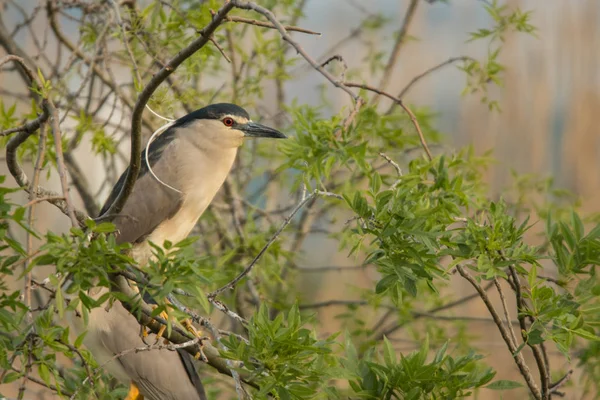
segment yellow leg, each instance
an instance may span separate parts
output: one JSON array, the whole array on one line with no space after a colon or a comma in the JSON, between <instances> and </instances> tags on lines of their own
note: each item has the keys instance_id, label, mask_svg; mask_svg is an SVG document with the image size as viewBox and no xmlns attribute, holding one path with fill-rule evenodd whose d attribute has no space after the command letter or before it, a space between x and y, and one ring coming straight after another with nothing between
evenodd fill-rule
<instances>
[{"instance_id":1,"label":"yellow leg","mask_svg":"<svg viewBox=\"0 0 600 400\"><path fill-rule=\"evenodd\" d=\"M166 325L162 325L158 332L156 340L158 341L162 336L163 335L165 330L166 330ZM141 333L142 339L145 339L148 335L148 331L146 327L142 325L141 329L142 329ZM169 317L167 313L164 311L159 314L161 318L162 318L166 321L167 321ZM157 306L152 304L152 308L156 308Z\"/></svg>"},{"instance_id":2,"label":"yellow leg","mask_svg":"<svg viewBox=\"0 0 600 400\"><path fill-rule=\"evenodd\" d=\"M166 325L162 325L157 334L157 338L156 339L157 341L161 338L165 331L167 326ZM164 311L158 315L166 321L168 321L169 317L167 313ZM158 306L153 306L153 308L156 308Z\"/></svg>"},{"instance_id":3,"label":"yellow leg","mask_svg":"<svg viewBox=\"0 0 600 400\"><path fill-rule=\"evenodd\" d=\"M138 388L136 384L132 381L130 385L129 391L125 399L126 400L144 400L144 396L140 393Z\"/></svg>"},{"instance_id":4,"label":"yellow leg","mask_svg":"<svg viewBox=\"0 0 600 400\"><path fill-rule=\"evenodd\" d=\"M193 325L190 319L184 319L186 320L182 321L182 325L191 333L196 337L200 338L200 350L194 357L197 359L201 359L206 362L206 357L204 353L203 352L203 346L202 337L200 333Z\"/></svg>"}]
</instances>

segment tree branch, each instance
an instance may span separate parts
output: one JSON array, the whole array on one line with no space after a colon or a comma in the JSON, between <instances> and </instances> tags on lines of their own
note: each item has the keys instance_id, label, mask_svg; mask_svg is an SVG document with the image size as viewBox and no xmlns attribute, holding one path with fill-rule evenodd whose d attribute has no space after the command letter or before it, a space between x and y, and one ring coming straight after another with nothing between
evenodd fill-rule
<instances>
[{"instance_id":1,"label":"tree branch","mask_svg":"<svg viewBox=\"0 0 600 400\"><path fill-rule=\"evenodd\" d=\"M225 19L226 22L234 22L243 23L251 25L273 29L278 29L275 25L256 20L251 19L242 17L234 16L226 16ZM282 25L286 31L293 31L313 35L321 36L321 33L306 29L295 26L287 25Z\"/></svg>"},{"instance_id":2,"label":"tree branch","mask_svg":"<svg viewBox=\"0 0 600 400\"><path fill-rule=\"evenodd\" d=\"M237 0L230 0L229 4L241 9L252 10L261 14L273 24L279 32L283 40L287 42L315 69L319 72L336 87L341 89L349 95L357 104L361 98L351 90L342 82L338 80L321 66L316 60L309 56L303 48L289 36L285 27L279 22L271 11L252 2Z\"/></svg>"},{"instance_id":3,"label":"tree branch","mask_svg":"<svg viewBox=\"0 0 600 400\"><path fill-rule=\"evenodd\" d=\"M422 79L434 72L446 66L454 63L460 61L464 61L473 60L473 58L466 56L459 57L454 57L447 60L426 70L420 74L416 76L401 90L397 97L401 100L411 88ZM393 107L393 104L392 107L388 112L389 113Z\"/></svg>"},{"instance_id":4,"label":"tree branch","mask_svg":"<svg viewBox=\"0 0 600 400\"><path fill-rule=\"evenodd\" d=\"M60 129L58 126L58 113L52 101L47 98L43 98L41 104L43 113L35 119L14 130L17 134L10 139L6 147L6 159L7 167L19 186L29 193L33 190L37 198L50 198L49 202L57 207L72 220L73 227L83 223L87 216L83 213L74 209L71 202L68 191L68 186L66 182L66 172L62 155L62 143L60 140ZM17 159L17 149L23 143L34 133L38 130L42 123L45 123L51 117L51 125L57 146L56 150L57 156L57 164L63 192L63 196L40 187L34 188L30 188L30 181L19 163ZM14 55L9 55L0 59L0 67L7 62L12 61L18 63L25 72L32 86L41 87L35 75L22 58Z\"/></svg>"},{"instance_id":5,"label":"tree branch","mask_svg":"<svg viewBox=\"0 0 600 400\"><path fill-rule=\"evenodd\" d=\"M531 348L538 367L542 389L541 395L543 400L549 399L550 393L549 389L550 383L550 376L549 369L546 364L545 359L539 347L528 342L527 329L525 321L525 315L523 312L525 309L525 305L521 290L521 286L519 277L514 266L509 266L509 271L513 281L518 313L518 318L520 325L520 329L523 341Z\"/></svg>"},{"instance_id":6,"label":"tree branch","mask_svg":"<svg viewBox=\"0 0 600 400\"><path fill-rule=\"evenodd\" d=\"M123 294L129 300L121 302L126 309L137 319L140 324L147 327L155 334L165 325L166 321L159 322L160 317L151 317L153 309L141 299L139 293L136 293L129 285L122 275L113 276L112 281L115 289ZM218 350L209 343L203 343L202 350L207 359L207 363L221 373L226 375L231 376L231 372L227 363L224 359L220 357ZM172 343L179 344L187 343L194 338L186 331L177 326L173 326L171 330L165 330L163 336ZM242 381L256 388L257 384L251 380L250 375L245 373L240 372L240 376ZM198 346L188 346L184 349L193 356L198 353Z\"/></svg>"},{"instance_id":7,"label":"tree branch","mask_svg":"<svg viewBox=\"0 0 600 400\"><path fill-rule=\"evenodd\" d=\"M388 93L381 90L365 84L354 83L350 82L345 82L344 84L349 87L356 87L382 95L390 99L400 106L409 116L414 126L417 131L421 144L430 162L433 158L417 120L416 117L408 107L404 104L402 100Z\"/></svg>"},{"instance_id":8,"label":"tree branch","mask_svg":"<svg viewBox=\"0 0 600 400\"><path fill-rule=\"evenodd\" d=\"M468 281L476 290L486 306L499 330L501 335L513 357L532 394L536 400L542 400L542 395L525 361L521 352L517 352L517 348L513 344L509 334L495 308L491 302L487 294L479 284L467 270L458 264L456 268L460 275Z\"/></svg>"},{"instance_id":9,"label":"tree branch","mask_svg":"<svg viewBox=\"0 0 600 400\"><path fill-rule=\"evenodd\" d=\"M386 87L396 64L399 58L400 50L405 42L409 27L417 7L419 0L411 0L410 4L409 4L405 15L404 20L397 37L393 48L387 63L382 77L378 87L382 88ZM374 99L375 103L377 101L379 94Z\"/></svg>"}]
</instances>

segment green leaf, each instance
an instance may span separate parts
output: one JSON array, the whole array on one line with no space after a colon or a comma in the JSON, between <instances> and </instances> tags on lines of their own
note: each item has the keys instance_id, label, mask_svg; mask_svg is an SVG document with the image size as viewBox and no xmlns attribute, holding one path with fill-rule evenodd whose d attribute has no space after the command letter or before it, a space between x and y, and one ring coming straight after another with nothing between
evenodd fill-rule
<instances>
[{"instance_id":1,"label":"green leaf","mask_svg":"<svg viewBox=\"0 0 600 400\"><path fill-rule=\"evenodd\" d=\"M493 390L509 390L522 387L524 386L520 383L515 381L507 380L498 380L486 386L485 387L485 388Z\"/></svg>"},{"instance_id":2,"label":"green leaf","mask_svg":"<svg viewBox=\"0 0 600 400\"><path fill-rule=\"evenodd\" d=\"M11 371L6 374L2 383L5 384L11 383L11 382L15 381L21 377L21 373L16 373L18 372Z\"/></svg>"},{"instance_id":3,"label":"green leaf","mask_svg":"<svg viewBox=\"0 0 600 400\"><path fill-rule=\"evenodd\" d=\"M384 337L384 359L387 366L392 366L397 363L396 358L396 354L394 349L392 345L387 338L388 337Z\"/></svg>"},{"instance_id":4,"label":"green leaf","mask_svg":"<svg viewBox=\"0 0 600 400\"><path fill-rule=\"evenodd\" d=\"M47 365L43 363L40 363L38 367L38 372L40 376L40 377L46 384L50 384L50 372Z\"/></svg>"},{"instance_id":5,"label":"green leaf","mask_svg":"<svg viewBox=\"0 0 600 400\"><path fill-rule=\"evenodd\" d=\"M109 222L104 222L98 225L97 225L93 228L94 232L99 233L109 233L114 232L116 228L114 224Z\"/></svg>"},{"instance_id":6,"label":"green leaf","mask_svg":"<svg viewBox=\"0 0 600 400\"><path fill-rule=\"evenodd\" d=\"M572 331L575 334L585 339L593 341L600 341L600 336L599 336L584 329L579 328L581 329L576 329Z\"/></svg>"}]
</instances>

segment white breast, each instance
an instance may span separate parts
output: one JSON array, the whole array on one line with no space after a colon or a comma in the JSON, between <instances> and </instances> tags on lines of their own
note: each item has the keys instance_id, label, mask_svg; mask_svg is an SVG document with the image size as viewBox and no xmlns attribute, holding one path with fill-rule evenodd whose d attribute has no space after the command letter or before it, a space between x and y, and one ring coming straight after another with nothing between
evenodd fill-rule
<instances>
[{"instance_id":1,"label":"white breast","mask_svg":"<svg viewBox=\"0 0 600 400\"><path fill-rule=\"evenodd\" d=\"M210 149L199 148L184 137L176 143L177 148L174 153L178 155L178 159L169 161L177 166L177 181L168 183L184 193L181 207L175 215L164 221L149 235L147 239L157 245L162 246L165 240L176 243L186 238L192 230L200 217L208 207L223 184L232 167L237 151L237 147L231 147L220 149L208 148ZM134 248L133 256L141 263L135 254L147 254L148 244L141 243Z\"/></svg>"}]
</instances>

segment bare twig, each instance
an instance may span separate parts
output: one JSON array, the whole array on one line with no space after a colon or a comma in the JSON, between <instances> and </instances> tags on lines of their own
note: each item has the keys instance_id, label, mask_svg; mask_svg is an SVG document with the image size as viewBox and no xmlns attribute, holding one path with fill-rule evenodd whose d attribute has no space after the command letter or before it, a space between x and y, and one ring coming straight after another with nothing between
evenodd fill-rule
<instances>
[{"instance_id":1,"label":"bare twig","mask_svg":"<svg viewBox=\"0 0 600 400\"><path fill-rule=\"evenodd\" d=\"M75 227L79 225L69 194L69 189L67 181L67 175L62 148L62 142L61 133L59 125L58 111L56 109L51 99L47 99L49 110L51 115L50 120L52 131L54 137L56 158L57 168L68 215L71 220L72 226Z\"/></svg>"},{"instance_id":2,"label":"bare twig","mask_svg":"<svg viewBox=\"0 0 600 400\"><path fill-rule=\"evenodd\" d=\"M225 19L226 22L237 22L242 23L273 29L278 29L275 25L256 20L235 16L227 16ZM313 35L321 36L321 33L306 29L295 26L287 25L282 25L286 31L293 31Z\"/></svg>"},{"instance_id":3,"label":"bare twig","mask_svg":"<svg viewBox=\"0 0 600 400\"><path fill-rule=\"evenodd\" d=\"M550 384L549 388L549 392L550 394L555 393L566 383L569 381L574 371L571 368L562 378L555 382Z\"/></svg>"},{"instance_id":4,"label":"bare twig","mask_svg":"<svg viewBox=\"0 0 600 400\"><path fill-rule=\"evenodd\" d=\"M35 383L39 385L47 388L53 391L58 393L59 392L59 388L54 385L50 384L46 384L44 381L33 376L27 375L26 375L28 380ZM21 371L13 367L11 369L15 372L20 373L18 374L23 374L23 371ZM65 389L61 389L60 392L64 395L69 395L69 392L64 390Z\"/></svg>"},{"instance_id":5,"label":"bare twig","mask_svg":"<svg viewBox=\"0 0 600 400\"><path fill-rule=\"evenodd\" d=\"M511 321L505 297L501 286L499 281L496 277L493 281L498 293L501 300L502 308L506 321L507 327L508 325L511 340L514 347L517 348L518 344L516 336L512 327Z\"/></svg>"},{"instance_id":6,"label":"bare twig","mask_svg":"<svg viewBox=\"0 0 600 400\"><path fill-rule=\"evenodd\" d=\"M30 336L28 336L28 340L26 341L27 345L27 352L26 350L27 358L27 362L25 366L24 374L20 385L18 391L17 399L22 400L24 397L26 386L29 380L29 376L31 372L32 368L32 342L33 338Z\"/></svg>"},{"instance_id":7,"label":"bare twig","mask_svg":"<svg viewBox=\"0 0 600 400\"><path fill-rule=\"evenodd\" d=\"M363 264L365 265L345 266L328 266L306 267L301 267L296 265L292 265L292 269L306 273L312 273L335 272L341 272L350 271L365 270L374 265L370 264Z\"/></svg>"},{"instance_id":8,"label":"bare twig","mask_svg":"<svg viewBox=\"0 0 600 400\"><path fill-rule=\"evenodd\" d=\"M347 69L348 71L348 66L346 62L342 56L338 54L337 54L330 57L322 63L321 62L321 67L325 67L326 66L333 61L338 61L342 66L342 71L340 75L340 79L345 82L345 76Z\"/></svg>"},{"instance_id":9,"label":"bare twig","mask_svg":"<svg viewBox=\"0 0 600 400\"><path fill-rule=\"evenodd\" d=\"M38 185L41 172L44 161L46 149L46 143L47 137L46 124L42 124L40 128L37 157L35 162L33 179L29 188L29 203L25 206L31 205L28 211L28 225L31 230L27 230L26 237L26 251L29 258L33 253L33 235L32 233L35 229L35 205L39 199L35 199L35 189ZM24 282L24 290L25 304L29 310L31 308L31 295L32 273L28 268L29 264L27 258L23 266L23 270L25 277ZM30 311L29 313L30 323L33 323L33 317Z\"/></svg>"},{"instance_id":10,"label":"bare twig","mask_svg":"<svg viewBox=\"0 0 600 400\"><path fill-rule=\"evenodd\" d=\"M283 40L287 42L315 69L319 72L330 82L336 87L341 89L349 95L355 102L359 101L360 97L346 86L343 82L338 81L334 76L327 71L314 59L295 41L289 36L285 27L279 22L271 11L263 7L252 2L239 0L230 0L229 4L241 9L252 10L261 14L273 24L279 32Z\"/></svg>"},{"instance_id":11,"label":"bare twig","mask_svg":"<svg viewBox=\"0 0 600 400\"><path fill-rule=\"evenodd\" d=\"M421 144L430 162L433 158L427 144L423 134L416 118L413 112L404 104L402 100L386 92L368 85L356 83L348 82L343 83L349 87L355 87L370 91L384 96L392 100L401 107L409 116L414 126L417 131Z\"/></svg>"},{"instance_id":12,"label":"bare twig","mask_svg":"<svg viewBox=\"0 0 600 400\"><path fill-rule=\"evenodd\" d=\"M166 343L168 344L160 343L132 348L124 350L114 355L99 366L92 372L88 371L88 375L77 388L77 390L70 396L70 400L74 400L82 387L88 382L93 386L93 379L106 365L128 354L156 350L161 350L165 349L171 351L175 351L179 349L184 349L190 347L195 347L200 342L201 338L198 337L179 344ZM69 346L70 349L73 346Z\"/></svg>"},{"instance_id":13,"label":"bare twig","mask_svg":"<svg viewBox=\"0 0 600 400\"><path fill-rule=\"evenodd\" d=\"M274 243L283 231L289 224L296 214L310 201L320 195L338 198L338 195L332 193L315 190L314 192L301 200L287 217L275 233L263 247L248 266L230 282L207 295L209 301L214 302L217 296L227 290L231 290L245 277L251 272L253 268L272 244Z\"/></svg>"},{"instance_id":14,"label":"bare twig","mask_svg":"<svg viewBox=\"0 0 600 400\"><path fill-rule=\"evenodd\" d=\"M397 163L384 153L380 151L379 155L383 158L390 164L393 166L396 171L398 175L399 176L403 176L402 171L400 167Z\"/></svg>"},{"instance_id":15,"label":"bare twig","mask_svg":"<svg viewBox=\"0 0 600 400\"><path fill-rule=\"evenodd\" d=\"M378 87L382 88L386 87L391 76L394 68L398 60L402 46L405 43L409 27L417 7L419 0L412 0L409 4L401 27L396 38L396 40L380 81ZM377 101L378 97L377 95L373 101Z\"/></svg>"},{"instance_id":16,"label":"bare twig","mask_svg":"<svg viewBox=\"0 0 600 400\"><path fill-rule=\"evenodd\" d=\"M56 15L55 5L53 4L52 0L47 0L46 4L46 8L50 26L59 41L71 51L75 56L83 61L89 68L93 69L95 75L118 96L119 99L130 109L134 109L134 104L130 97L124 94L121 88L111 76L103 70L89 57L79 48L72 43L64 32L60 28ZM151 129L152 125L149 119L144 119L143 122L145 126Z\"/></svg>"},{"instance_id":17,"label":"bare twig","mask_svg":"<svg viewBox=\"0 0 600 400\"><path fill-rule=\"evenodd\" d=\"M411 88L422 79L434 72L446 66L454 63L460 61L465 61L474 60L470 57L466 56L457 57L451 58L426 70L420 74L414 77L400 92L396 98L402 99ZM389 113L395 104L392 104L392 106L388 112Z\"/></svg>"},{"instance_id":18,"label":"bare twig","mask_svg":"<svg viewBox=\"0 0 600 400\"><path fill-rule=\"evenodd\" d=\"M418 319L422 317L426 314L434 314L441 311L450 309L469 302L470 301L479 297L479 294L476 292L443 305L432 308L427 311L414 315L414 319ZM383 339L384 336L388 338L391 334L407 325L408 322L403 322L386 329L379 329L380 333L375 336L374 340L378 341ZM382 318L379 322L375 324L375 327L379 327L383 325L383 323L393 312L393 310L389 310ZM493 285L493 282L490 282L482 289L487 292Z\"/></svg>"}]
</instances>

